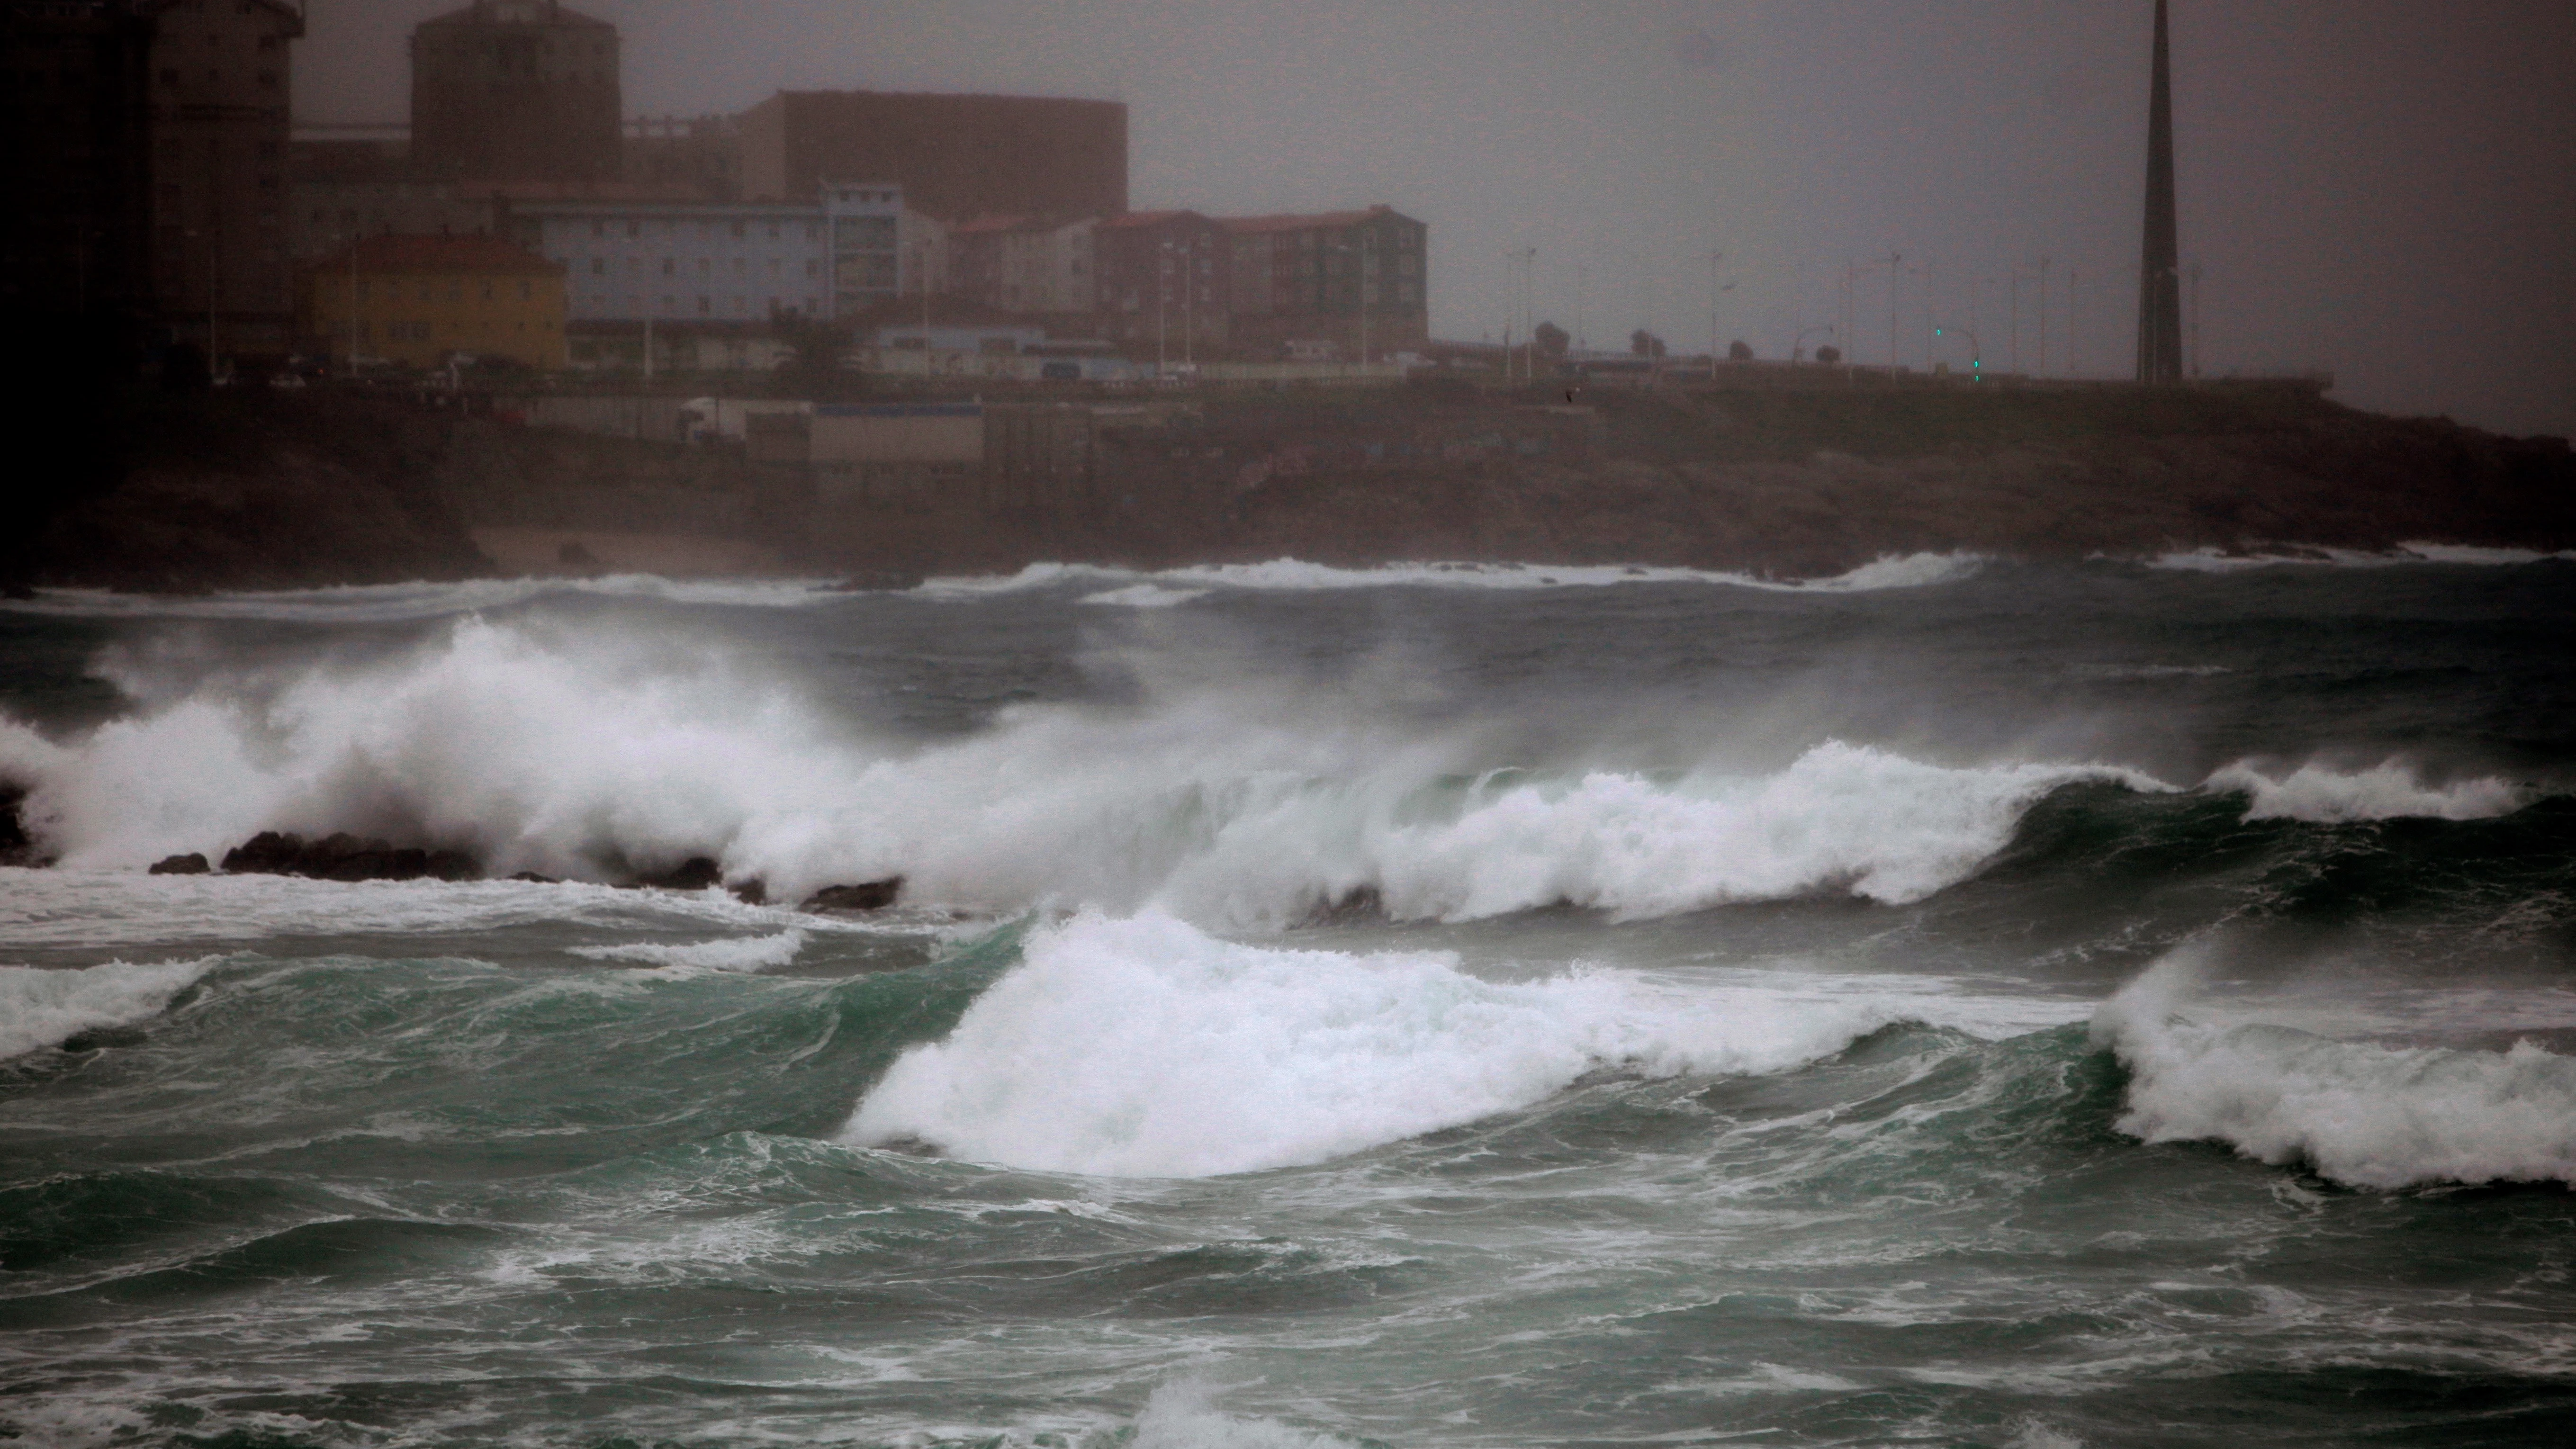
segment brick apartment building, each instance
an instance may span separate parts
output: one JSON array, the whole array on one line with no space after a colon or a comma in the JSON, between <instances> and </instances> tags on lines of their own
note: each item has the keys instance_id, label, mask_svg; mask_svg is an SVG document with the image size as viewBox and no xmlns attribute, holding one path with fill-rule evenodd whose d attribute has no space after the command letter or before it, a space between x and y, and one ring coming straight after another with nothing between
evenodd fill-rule
<instances>
[{"instance_id":1,"label":"brick apartment building","mask_svg":"<svg viewBox=\"0 0 2576 1449\"><path fill-rule=\"evenodd\" d=\"M802 198L829 183L862 179L897 183L915 209L951 224L980 216L1038 212L1077 216L1117 215L1128 208L1127 108L1121 103L1041 97L843 92L780 92L741 115L742 195L756 199Z\"/></svg>"},{"instance_id":2,"label":"brick apartment building","mask_svg":"<svg viewBox=\"0 0 2576 1449\"><path fill-rule=\"evenodd\" d=\"M1152 342L1167 359L1190 359L1199 343L1224 344L1230 336L1231 276L1227 261L1227 234L1220 222L1190 210L1164 210L1113 216L1096 227L1099 331L1104 338L1136 346Z\"/></svg>"},{"instance_id":3,"label":"brick apartment building","mask_svg":"<svg viewBox=\"0 0 2576 1449\"><path fill-rule=\"evenodd\" d=\"M305 33L301 6L284 0L163 0L152 8L156 24L150 52L152 275L161 310L177 336L205 346L210 354L283 354L291 344L295 300L287 246L288 154L291 42Z\"/></svg>"},{"instance_id":4,"label":"brick apartment building","mask_svg":"<svg viewBox=\"0 0 2576 1449\"><path fill-rule=\"evenodd\" d=\"M1278 348L1292 341L1328 340L1350 358L1366 360L1427 343L1427 228L1383 204L1356 211L1224 219L1231 279L1232 340L1240 348Z\"/></svg>"}]
</instances>

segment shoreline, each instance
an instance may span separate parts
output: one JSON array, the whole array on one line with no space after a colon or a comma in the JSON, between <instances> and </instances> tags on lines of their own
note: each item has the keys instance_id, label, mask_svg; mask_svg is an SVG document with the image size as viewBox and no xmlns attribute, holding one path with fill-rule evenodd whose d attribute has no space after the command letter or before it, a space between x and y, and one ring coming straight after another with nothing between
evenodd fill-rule
<instances>
[{"instance_id":1,"label":"shoreline","mask_svg":"<svg viewBox=\"0 0 2576 1449\"><path fill-rule=\"evenodd\" d=\"M2439 420L2381 418L2280 388L2090 395L1605 394L1567 405L1559 395L1423 386L1366 397L1213 396L1161 409L1080 407L1091 430L1076 473L914 471L850 491L815 465L783 467L748 458L742 445L658 443L528 426L348 395L134 399L126 424L88 440L104 455L89 487L62 486L0 573L0 592L83 587L166 594L635 573L680 580L996 576L1047 563L1140 571L1256 565L1287 558L1338 570L1406 564L1705 570L1779 581L1832 578L1888 557L1967 553L1996 559L2237 558L2482 547L2552 554L2576 547L2576 460L2563 438L2505 438Z\"/></svg>"}]
</instances>

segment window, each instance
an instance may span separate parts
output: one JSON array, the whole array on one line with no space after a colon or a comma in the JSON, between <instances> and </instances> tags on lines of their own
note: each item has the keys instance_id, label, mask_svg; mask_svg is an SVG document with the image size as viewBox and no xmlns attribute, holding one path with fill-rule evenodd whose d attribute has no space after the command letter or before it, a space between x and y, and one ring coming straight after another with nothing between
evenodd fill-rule
<instances>
[{"instance_id":1,"label":"window","mask_svg":"<svg viewBox=\"0 0 2576 1449\"><path fill-rule=\"evenodd\" d=\"M661 275L671 276L676 274L676 263L674 259L666 257L661 260Z\"/></svg>"},{"instance_id":2,"label":"window","mask_svg":"<svg viewBox=\"0 0 2576 1449\"><path fill-rule=\"evenodd\" d=\"M604 238L606 234L606 222L594 220L591 225L591 235L595 238Z\"/></svg>"},{"instance_id":3,"label":"window","mask_svg":"<svg viewBox=\"0 0 2576 1449\"><path fill-rule=\"evenodd\" d=\"M712 298L705 294L699 294L696 299L697 303L697 310L700 315L710 315L712 310Z\"/></svg>"},{"instance_id":4,"label":"window","mask_svg":"<svg viewBox=\"0 0 2576 1449\"><path fill-rule=\"evenodd\" d=\"M604 275L606 271L606 262L604 258L593 258L590 262L589 270L592 275Z\"/></svg>"},{"instance_id":5,"label":"window","mask_svg":"<svg viewBox=\"0 0 2576 1449\"><path fill-rule=\"evenodd\" d=\"M520 301L528 301L533 299L532 282L522 280L518 285L519 297Z\"/></svg>"},{"instance_id":6,"label":"window","mask_svg":"<svg viewBox=\"0 0 2576 1449\"><path fill-rule=\"evenodd\" d=\"M743 239L746 235L746 224L738 220L731 223L730 234L734 239Z\"/></svg>"}]
</instances>

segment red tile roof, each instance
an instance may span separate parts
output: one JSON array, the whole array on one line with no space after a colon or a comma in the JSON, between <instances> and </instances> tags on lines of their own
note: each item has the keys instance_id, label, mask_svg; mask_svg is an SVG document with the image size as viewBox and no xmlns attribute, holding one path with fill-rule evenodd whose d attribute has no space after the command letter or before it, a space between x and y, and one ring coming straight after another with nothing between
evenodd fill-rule
<instances>
[{"instance_id":1,"label":"red tile roof","mask_svg":"<svg viewBox=\"0 0 2576 1449\"><path fill-rule=\"evenodd\" d=\"M1285 214L1221 219L1219 224L1234 233L1255 233L1300 230L1345 228L1393 213L1391 206L1381 203L1361 210L1307 214Z\"/></svg>"},{"instance_id":2,"label":"red tile roof","mask_svg":"<svg viewBox=\"0 0 2576 1449\"><path fill-rule=\"evenodd\" d=\"M562 267L513 243L486 235L383 234L361 238L357 244L356 266L361 273L467 273L560 274ZM345 247L316 265L321 269L346 269L351 265L350 250Z\"/></svg>"},{"instance_id":3,"label":"red tile roof","mask_svg":"<svg viewBox=\"0 0 2576 1449\"><path fill-rule=\"evenodd\" d=\"M1208 220L1194 211L1168 209L1154 211L1132 212L1104 219L1098 224L1101 229L1123 229L1153 227L1184 219Z\"/></svg>"}]
</instances>

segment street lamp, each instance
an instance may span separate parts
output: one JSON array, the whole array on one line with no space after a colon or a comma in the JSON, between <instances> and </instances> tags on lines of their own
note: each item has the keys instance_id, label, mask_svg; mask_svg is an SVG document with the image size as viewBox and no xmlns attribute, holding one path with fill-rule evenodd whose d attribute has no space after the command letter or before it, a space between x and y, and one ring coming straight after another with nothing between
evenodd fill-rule
<instances>
[{"instance_id":1,"label":"street lamp","mask_svg":"<svg viewBox=\"0 0 2576 1449\"><path fill-rule=\"evenodd\" d=\"M1960 330L1968 339L1971 350L1971 382L1982 382L1982 345L1973 326L1954 329L1936 325L1932 332L1936 339L1945 335L1948 330Z\"/></svg>"}]
</instances>

